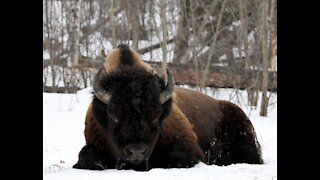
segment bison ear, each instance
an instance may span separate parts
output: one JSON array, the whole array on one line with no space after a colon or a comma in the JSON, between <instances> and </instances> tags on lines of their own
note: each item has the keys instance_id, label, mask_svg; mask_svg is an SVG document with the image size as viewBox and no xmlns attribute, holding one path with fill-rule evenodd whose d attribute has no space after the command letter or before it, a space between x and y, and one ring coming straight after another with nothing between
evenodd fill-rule
<instances>
[{"instance_id":1,"label":"bison ear","mask_svg":"<svg viewBox=\"0 0 320 180\"><path fill-rule=\"evenodd\" d=\"M109 93L102 87L101 83L101 79L106 76L106 72L102 69L104 68L100 68L98 72L96 74L94 78L93 84L93 88L94 94L99 100L106 104L108 104L110 100L111 96L110 93Z\"/></svg>"},{"instance_id":2,"label":"bison ear","mask_svg":"<svg viewBox=\"0 0 320 180\"><path fill-rule=\"evenodd\" d=\"M172 97L173 91L174 91L175 83L174 79L170 72L166 68L167 74L167 81L165 89L160 93L160 102L163 104Z\"/></svg>"}]
</instances>

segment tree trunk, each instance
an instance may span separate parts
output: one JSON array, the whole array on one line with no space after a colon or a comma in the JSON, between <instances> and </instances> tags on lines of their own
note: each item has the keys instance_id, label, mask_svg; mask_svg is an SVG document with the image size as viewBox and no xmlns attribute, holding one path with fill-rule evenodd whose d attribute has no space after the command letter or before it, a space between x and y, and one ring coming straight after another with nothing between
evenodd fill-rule
<instances>
[{"instance_id":1,"label":"tree trunk","mask_svg":"<svg viewBox=\"0 0 320 180\"><path fill-rule=\"evenodd\" d=\"M262 5L261 26L261 33L262 53L263 63L262 70L263 68L262 75L262 99L260 109L260 116L267 116L268 99L267 95L268 81L268 63L269 65L268 56L268 47L267 43L268 35L268 29L267 23L268 13L267 15L268 8L268 3L267 1L263 1Z\"/></svg>"},{"instance_id":2,"label":"tree trunk","mask_svg":"<svg viewBox=\"0 0 320 180\"><path fill-rule=\"evenodd\" d=\"M72 9L74 21L73 24L73 40L72 61L72 66L77 66L79 61L79 42L80 24L80 15L81 1L83 0L76 0L74 8Z\"/></svg>"},{"instance_id":3,"label":"tree trunk","mask_svg":"<svg viewBox=\"0 0 320 180\"><path fill-rule=\"evenodd\" d=\"M240 28L240 32L242 41L241 46L244 45L245 53L245 67L246 69L250 68L251 64L249 52L248 35L248 20L247 3L248 5L247 0L239 0L240 14L240 23L241 21Z\"/></svg>"},{"instance_id":4,"label":"tree trunk","mask_svg":"<svg viewBox=\"0 0 320 180\"><path fill-rule=\"evenodd\" d=\"M271 8L270 13L271 21L270 25L271 27L271 43L270 47L271 51L271 69L272 71L276 71L277 69L276 60L277 55L276 51L277 37L276 20L276 4L275 0L272 0L271 3Z\"/></svg>"},{"instance_id":5,"label":"tree trunk","mask_svg":"<svg viewBox=\"0 0 320 180\"><path fill-rule=\"evenodd\" d=\"M257 82L253 77L252 79L253 82L252 86L247 89L248 103L249 106L255 106L255 107L257 106L259 94L259 90L257 84L259 84L255 82Z\"/></svg>"},{"instance_id":6,"label":"tree trunk","mask_svg":"<svg viewBox=\"0 0 320 180\"><path fill-rule=\"evenodd\" d=\"M132 37L132 30L131 15L131 10L132 12L131 7L132 9L131 2L132 4L131 0L127 0L125 1L126 3L126 7L128 8L125 8L126 20L127 20L126 27L127 38L126 41L128 41L128 45L129 44ZM123 34L122 36L124 36Z\"/></svg>"},{"instance_id":7,"label":"tree trunk","mask_svg":"<svg viewBox=\"0 0 320 180\"><path fill-rule=\"evenodd\" d=\"M133 11L131 8L131 12L132 16L131 14L132 22L131 20L132 28L132 47L136 52L139 48L139 36L140 26L140 22L138 14L139 9L138 9L139 7L137 5L138 2L132 2Z\"/></svg>"},{"instance_id":8,"label":"tree trunk","mask_svg":"<svg viewBox=\"0 0 320 180\"><path fill-rule=\"evenodd\" d=\"M167 65L167 35L168 31L167 26L166 7L166 0L162 0L161 3L161 7L162 25L162 37L163 35L162 42L162 51L163 55L162 62L162 70L164 77L166 83L167 81L167 75L166 71Z\"/></svg>"},{"instance_id":9,"label":"tree trunk","mask_svg":"<svg viewBox=\"0 0 320 180\"><path fill-rule=\"evenodd\" d=\"M76 88L77 84L77 79L76 75L77 71L76 67L78 66L79 62L79 44L80 26L80 19L81 5L81 1L83 0L76 0L74 6L73 10L72 8L73 22L73 28L72 50L72 58L71 77L71 81L70 83L72 87L75 86Z\"/></svg>"},{"instance_id":10,"label":"tree trunk","mask_svg":"<svg viewBox=\"0 0 320 180\"><path fill-rule=\"evenodd\" d=\"M84 69L81 70L81 74L84 84L84 88L87 88L88 86L87 82L88 78L88 74L86 70Z\"/></svg>"},{"instance_id":11,"label":"tree trunk","mask_svg":"<svg viewBox=\"0 0 320 180\"><path fill-rule=\"evenodd\" d=\"M131 0L127 0L127 9L126 14L128 22L128 27L129 25L128 32L129 36L128 40L132 40L132 44L131 47L136 51L138 51L139 45L138 47L139 39L139 28L140 24L138 13L138 9L137 2L135 2Z\"/></svg>"},{"instance_id":12,"label":"tree trunk","mask_svg":"<svg viewBox=\"0 0 320 180\"><path fill-rule=\"evenodd\" d=\"M189 0L190 8L190 12L191 22L191 28L194 29L191 33L193 40L191 44L192 50L192 59L194 63L195 72L196 86L196 90L199 91L200 91L199 82L199 74L198 61L196 53L196 44L198 44L198 38L197 34L195 30L197 27L196 26L195 14L193 5L192 0Z\"/></svg>"},{"instance_id":13,"label":"tree trunk","mask_svg":"<svg viewBox=\"0 0 320 180\"><path fill-rule=\"evenodd\" d=\"M254 44L252 52L253 59L255 59L256 60L250 62L252 66L258 69L260 69L262 65L262 42L261 44L263 35L262 29L262 21L261 4L259 8L259 5L255 11L257 13L253 23L256 27L254 30ZM249 101L251 106L258 106L259 93L261 89L261 82L262 76L260 72L261 71L253 71L252 77L253 77L252 81L254 82L252 91L249 90L250 97L251 97Z\"/></svg>"},{"instance_id":14,"label":"tree trunk","mask_svg":"<svg viewBox=\"0 0 320 180\"><path fill-rule=\"evenodd\" d=\"M177 33L175 37L174 48L174 53L172 62L174 63L178 63L182 61L186 53L186 49L188 48L188 42L190 33L189 30L190 27L188 22L189 16L189 0L179 0L180 12L180 16L179 16Z\"/></svg>"},{"instance_id":15,"label":"tree trunk","mask_svg":"<svg viewBox=\"0 0 320 180\"><path fill-rule=\"evenodd\" d=\"M147 24L149 24L150 25L149 30L149 31L148 35L150 39L149 43L151 44L153 41L153 32L155 28L154 27L154 23L152 22L155 22L154 13L153 14L154 10L154 5L153 1L147 1L148 5L147 3L148 11L149 16ZM153 61L153 49L150 49L150 60Z\"/></svg>"},{"instance_id":16,"label":"tree trunk","mask_svg":"<svg viewBox=\"0 0 320 180\"><path fill-rule=\"evenodd\" d=\"M248 19L247 4L248 4L247 0L239 0L240 18L240 23L241 21L240 28L241 46L244 45L245 55L245 69L250 69L251 65L251 63L249 51L248 32ZM245 70L247 77L251 77L249 83L247 84L248 90L247 88L248 105L251 106L257 106L257 97L256 95L258 91L257 88L257 84L256 77L253 75L250 76L251 72L252 74L254 72L246 71Z\"/></svg>"},{"instance_id":17,"label":"tree trunk","mask_svg":"<svg viewBox=\"0 0 320 180\"><path fill-rule=\"evenodd\" d=\"M110 4L111 2L110 7L111 7L110 9L111 13L110 11L110 17L112 32L112 39L111 41L113 48L116 48L117 44L116 43L116 23L114 13L114 0L110 0Z\"/></svg>"},{"instance_id":18,"label":"tree trunk","mask_svg":"<svg viewBox=\"0 0 320 180\"><path fill-rule=\"evenodd\" d=\"M53 48L52 38L51 33L51 28L52 9L53 5L52 4L52 0L51 3L50 18L49 15L49 8L48 1L45 1L45 8L46 22L46 26L48 38L48 49L50 57L50 67L51 71L52 85L52 92L55 93L57 92L56 77L56 73L54 67L54 62L55 56Z\"/></svg>"},{"instance_id":19,"label":"tree trunk","mask_svg":"<svg viewBox=\"0 0 320 180\"><path fill-rule=\"evenodd\" d=\"M208 59L205 68L203 72L202 79L200 83L201 88L202 87L205 87L206 85L207 76L209 71L209 68L211 64L211 60L212 60L216 43L218 35L219 35L220 31L220 27L223 14L225 10L225 8L226 0L223 0L221 7L221 9L218 18L217 24L215 29L213 33L213 38L209 52Z\"/></svg>"},{"instance_id":20,"label":"tree trunk","mask_svg":"<svg viewBox=\"0 0 320 180\"><path fill-rule=\"evenodd\" d=\"M228 67L232 67L234 62L234 59L232 50L232 46L229 44L225 44L226 58L228 66Z\"/></svg>"}]
</instances>

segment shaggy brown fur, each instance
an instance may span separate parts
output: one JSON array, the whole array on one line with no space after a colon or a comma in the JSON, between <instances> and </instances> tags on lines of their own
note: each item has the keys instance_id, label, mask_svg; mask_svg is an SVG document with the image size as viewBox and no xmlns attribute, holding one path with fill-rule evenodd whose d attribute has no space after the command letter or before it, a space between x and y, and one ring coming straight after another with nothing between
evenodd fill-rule
<instances>
[{"instance_id":1,"label":"shaggy brown fur","mask_svg":"<svg viewBox=\"0 0 320 180\"><path fill-rule=\"evenodd\" d=\"M166 85L163 79L153 74L152 68L147 64L143 62L137 53L125 47L120 46L108 55L104 65L107 75L102 83L112 95L109 103L104 103L95 96L87 111L85 123L85 133L86 144L79 154L79 162L72 167L83 169L101 169L110 168L144 170L153 168L191 167L200 161L208 164L225 165L236 163L242 163L259 164L263 163L260 146L256 137L254 128L245 113L236 105L227 101L219 101L199 92L176 87L170 99L162 104L158 94L163 91ZM130 153L135 153L146 146L144 160L137 163L129 159ZM125 152L127 144L135 147L134 151Z\"/></svg>"},{"instance_id":2,"label":"shaggy brown fur","mask_svg":"<svg viewBox=\"0 0 320 180\"><path fill-rule=\"evenodd\" d=\"M173 103L172 107L171 114L165 119L161 129L161 134L158 143L162 145L170 145L179 142L179 146L183 149L189 149L196 152L197 156L201 157L201 161L205 159L205 156L198 144L198 138L196 134L193 130L193 126L188 120L181 110L177 105L178 104ZM109 144L107 138L109 137L92 115L92 104L88 107L85 123L85 130L84 132L87 145L88 144L94 145L96 147L101 150L106 149L114 149L112 148L108 148ZM115 155L120 153L112 152Z\"/></svg>"},{"instance_id":3,"label":"shaggy brown fur","mask_svg":"<svg viewBox=\"0 0 320 180\"><path fill-rule=\"evenodd\" d=\"M232 103L227 101L220 101L198 92L181 88L176 88L175 91L176 97L174 101L186 117L185 121L189 121L193 126L193 131L197 134L199 145L206 155L205 160L206 163L211 164L226 165L234 163L249 163L258 164L263 163L260 147L256 137L255 131L250 121L243 111L239 107Z\"/></svg>"},{"instance_id":4,"label":"shaggy brown fur","mask_svg":"<svg viewBox=\"0 0 320 180\"><path fill-rule=\"evenodd\" d=\"M109 53L105 59L104 65L103 65L107 73L111 73L111 72L120 68L121 63L120 61L121 53L119 48L115 48ZM131 50L132 55L133 65L139 67L143 68L149 71L149 72L153 72L153 68L148 64L142 61L142 60L139 54L133 50Z\"/></svg>"},{"instance_id":5,"label":"shaggy brown fur","mask_svg":"<svg viewBox=\"0 0 320 180\"><path fill-rule=\"evenodd\" d=\"M227 101L218 101L206 95L191 90L180 88L176 88L173 98L172 110L169 116L165 119L161 129L161 133L158 141L156 147L175 144L182 149L189 149L197 154L200 160L208 164L226 165L234 163L249 163L258 164L263 163L261 156L260 146L257 141L254 129L252 125L241 109L235 105ZM109 145L105 139L109 137L99 125L92 115L92 105L90 105L87 114L85 128L85 135L87 144L91 144L102 149L106 148ZM238 150L233 153L230 149ZM239 147L232 148L236 145ZM243 144L235 142L243 142ZM157 152L157 148L153 151ZM241 118L238 119L239 114Z\"/></svg>"},{"instance_id":6,"label":"shaggy brown fur","mask_svg":"<svg viewBox=\"0 0 320 180\"><path fill-rule=\"evenodd\" d=\"M198 144L198 138L196 134L193 130L193 127L191 123L190 123L185 115L177 105L174 99L173 100L172 109L170 114L164 121L164 122L162 126L160 138L158 143L166 145L167 144L174 144L178 142L181 149L189 149L196 152L197 155L203 160L204 160L204 154Z\"/></svg>"}]
</instances>

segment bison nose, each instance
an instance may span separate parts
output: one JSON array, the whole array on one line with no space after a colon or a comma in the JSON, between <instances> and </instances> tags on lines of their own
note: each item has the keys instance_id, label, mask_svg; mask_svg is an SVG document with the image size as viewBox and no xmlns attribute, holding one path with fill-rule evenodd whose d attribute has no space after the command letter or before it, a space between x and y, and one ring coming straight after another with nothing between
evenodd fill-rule
<instances>
[{"instance_id":1,"label":"bison nose","mask_svg":"<svg viewBox=\"0 0 320 180\"><path fill-rule=\"evenodd\" d=\"M130 162L141 162L144 158L148 152L148 147L143 143L139 143L141 144L129 144L124 147L123 150L124 155L125 155Z\"/></svg>"}]
</instances>

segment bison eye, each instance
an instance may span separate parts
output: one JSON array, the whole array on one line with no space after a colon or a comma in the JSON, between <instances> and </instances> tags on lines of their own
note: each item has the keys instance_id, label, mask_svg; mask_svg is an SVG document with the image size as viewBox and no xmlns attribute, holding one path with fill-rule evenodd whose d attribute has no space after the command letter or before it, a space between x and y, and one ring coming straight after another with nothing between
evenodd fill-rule
<instances>
[{"instance_id":1,"label":"bison eye","mask_svg":"<svg viewBox=\"0 0 320 180\"><path fill-rule=\"evenodd\" d=\"M110 121L115 124L118 124L119 122L119 120L115 117L110 117Z\"/></svg>"}]
</instances>

